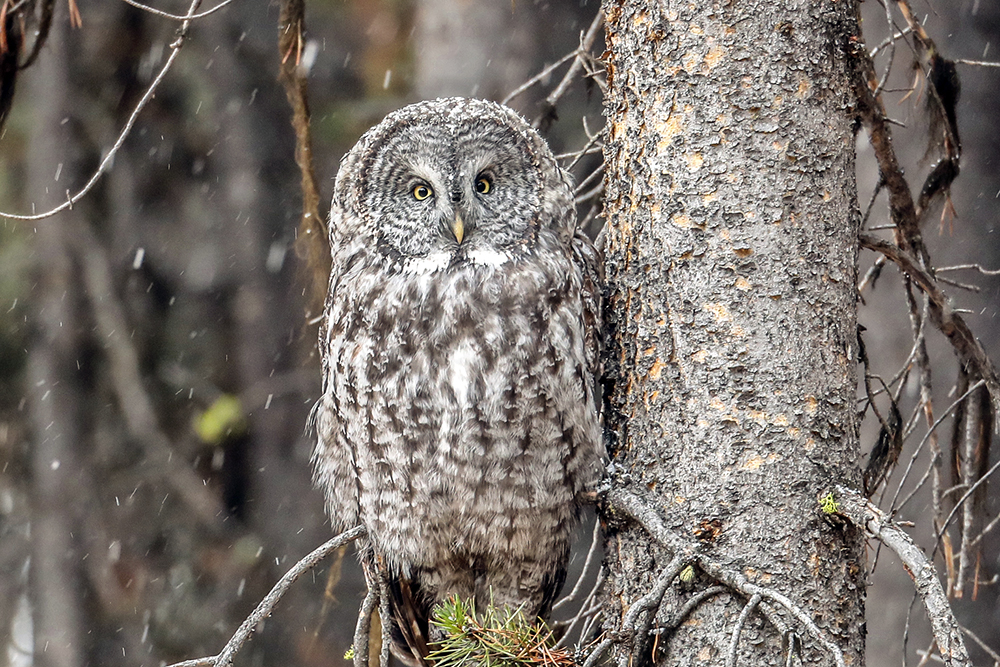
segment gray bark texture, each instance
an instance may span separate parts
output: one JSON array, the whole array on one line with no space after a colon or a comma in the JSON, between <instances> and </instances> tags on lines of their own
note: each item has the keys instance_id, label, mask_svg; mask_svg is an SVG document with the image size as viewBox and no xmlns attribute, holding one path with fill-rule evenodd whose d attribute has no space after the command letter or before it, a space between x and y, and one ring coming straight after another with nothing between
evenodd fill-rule
<instances>
[{"instance_id":1,"label":"gray bark texture","mask_svg":"<svg viewBox=\"0 0 1000 667\"><path fill-rule=\"evenodd\" d=\"M855 414L857 212L851 60L858 33L855 2L643 2L605 1L607 21L606 252L610 326L607 355L607 414L613 490L644 499L674 536L737 577L789 597L842 652L847 666L864 663L864 549L860 533L825 520L817 495L831 479L859 489L857 418ZM642 665L652 655L657 665L776 664L803 664L837 664L833 656L787 611L754 595L725 592L709 596L682 619L677 617L687 601L719 579L700 568L679 576L667 589L648 635L621 629L631 606L652 590L673 556L615 507L609 495L607 631L614 633L619 664ZM735 657L730 648L735 628L741 627ZM790 640L772 621L798 635Z\"/></svg>"}]
</instances>

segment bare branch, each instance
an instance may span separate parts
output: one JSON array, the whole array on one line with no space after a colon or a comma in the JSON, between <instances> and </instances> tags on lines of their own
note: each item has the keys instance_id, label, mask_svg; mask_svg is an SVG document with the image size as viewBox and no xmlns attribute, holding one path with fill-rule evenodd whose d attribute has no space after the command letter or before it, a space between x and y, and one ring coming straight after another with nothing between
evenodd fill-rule
<instances>
[{"instance_id":1,"label":"bare branch","mask_svg":"<svg viewBox=\"0 0 1000 667\"><path fill-rule=\"evenodd\" d=\"M277 603L289 589L294 582L332 552L362 536L365 532L364 527L358 526L334 537L318 547L297 562L274 586L242 624L220 653L214 657L208 657L176 663L168 667L228 667L232 662L234 656L251 635L258 624L270 615Z\"/></svg>"},{"instance_id":2,"label":"bare branch","mask_svg":"<svg viewBox=\"0 0 1000 667\"><path fill-rule=\"evenodd\" d=\"M983 348L961 316L955 312L946 295L940 290L935 280L917 261L912 255L893 244L866 234L859 235L861 246L879 252L895 263L905 274L911 278L930 299L930 315L934 324L949 340L963 363L977 376L984 380L994 403L996 413L1000 411L1000 378Z\"/></svg>"},{"instance_id":3,"label":"bare branch","mask_svg":"<svg viewBox=\"0 0 1000 667\"><path fill-rule=\"evenodd\" d=\"M1000 68L1000 62L990 61L980 61L964 59L957 59L953 61L958 64L962 64L969 65L985 67Z\"/></svg>"},{"instance_id":4,"label":"bare branch","mask_svg":"<svg viewBox=\"0 0 1000 667\"><path fill-rule=\"evenodd\" d=\"M976 383L960 397L953 402L937 419L930 427L913 453L909 463L890 504L890 512L894 513L906 505L927 478L929 471L923 476L920 482L904 499L897 508L895 502L905 481L909 474L911 468L923 447L938 427L972 392L985 384L982 380ZM933 467L933 460L931 464Z\"/></svg>"},{"instance_id":5,"label":"bare branch","mask_svg":"<svg viewBox=\"0 0 1000 667\"><path fill-rule=\"evenodd\" d=\"M576 49L545 68L535 76L529 79L509 94L502 100L502 104L507 105L514 99L535 85L543 80L559 67L570 60L578 56L579 49Z\"/></svg>"},{"instance_id":6,"label":"bare branch","mask_svg":"<svg viewBox=\"0 0 1000 667\"><path fill-rule=\"evenodd\" d=\"M957 512L979 487L987 481L990 476L1000 467L1000 461L997 461L988 471L973 484L968 489L957 502L940 528L936 536L939 541L947 529ZM935 546L935 554L937 548Z\"/></svg>"},{"instance_id":7,"label":"bare branch","mask_svg":"<svg viewBox=\"0 0 1000 667\"><path fill-rule=\"evenodd\" d=\"M583 566L580 574L572 590L565 596L552 606L552 611L556 611L561 607L575 599L583 583L593 557L597 549L600 537L600 520L595 520L591 543Z\"/></svg>"},{"instance_id":8,"label":"bare branch","mask_svg":"<svg viewBox=\"0 0 1000 667\"><path fill-rule=\"evenodd\" d=\"M988 270L978 264L963 264L937 268L934 273L940 273L961 270L975 270L984 275L991 276L995 276L1000 275L1000 270Z\"/></svg>"},{"instance_id":9,"label":"bare branch","mask_svg":"<svg viewBox=\"0 0 1000 667\"><path fill-rule=\"evenodd\" d=\"M171 52L167 60L136 105L119 135L115 143L102 160L95 172L81 190L75 194L69 195L67 201L56 207L42 213L27 215L8 213L0 211L0 217L26 221L35 221L45 219L70 208L93 188L103 174L110 170L115 157L130 133L139 115L146 105L154 96L156 90L174 63L187 36L191 22L202 0L192 0L187 13L174 41L169 45Z\"/></svg>"},{"instance_id":10,"label":"bare branch","mask_svg":"<svg viewBox=\"0 0 1000 667\"><path fill-rule=\"evenodd\" d=\"M589 28L582 37L580 45L575 53L576 57L573 63L569 68L560 82L547 97L544 103L546 110L533 124L537 128L541 122L555 106L568 89L583 67L586 55L590 50L603 23L604 16L603 11L599 9Z\"/></svg>"},{"instance_id":11,"label":"bare branch","mask_svg":"<svg viewBox=\"0 0 1000 667\"><path fill-rule=\"evenodd\" d=\"M850 489L838 485L836 492L839 513L890 549L899 557L913 581L926 610L940 653L949 667L971 667L971 663L957 622L933 565L923 552L904 531L899 528L875 506Z\"/></svg>"},{"instance_id":12,"label":"bare branch","mask_svg":"<svg viewBox=\"0 0 1000 667\"><path fill-rule=\"evenodd\" d=\"M215 13L233 2L233 0L224 0L212 8L196 14L182 15L172 14L141 3L136 0L122 0L132 6L152 14L160 17L178 21L187 21L200 19Z\"/></svg>"}]
</instances>

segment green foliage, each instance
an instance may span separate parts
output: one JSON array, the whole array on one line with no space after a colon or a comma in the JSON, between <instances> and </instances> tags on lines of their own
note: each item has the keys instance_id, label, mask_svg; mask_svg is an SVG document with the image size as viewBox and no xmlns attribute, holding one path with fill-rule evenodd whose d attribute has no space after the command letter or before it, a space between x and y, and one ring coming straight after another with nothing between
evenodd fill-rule
<instances>
[{"instance_id":1,"label":"green foliage","mask_svg":"<svg viewBox=\"0 0 1000 667\"><path fill-rule=\"evenodd\" d=\"M519 667L539 665L566 667L574 664L567 650L554 648L553 634L542 620L529 622L520 609L497 608L490 604L483 613L477 615L474 602L452 598L434 609L432 623L444 631L447 637L437 644L429 657L436 667Z\"/></svg>"},{"instance_id":2,"label":"green foliage","mask_svg":"<svg viewBox=\"0 0 1000 667\"><path fill-rule=\"evenodd\" d=\"M194 419L194 428L201 440L208 444L219 444L229 435L242 433L246 428L246 418L240 401L236 396L229 394L222 394L203 412Z\"/></svg>"}]
</instances>

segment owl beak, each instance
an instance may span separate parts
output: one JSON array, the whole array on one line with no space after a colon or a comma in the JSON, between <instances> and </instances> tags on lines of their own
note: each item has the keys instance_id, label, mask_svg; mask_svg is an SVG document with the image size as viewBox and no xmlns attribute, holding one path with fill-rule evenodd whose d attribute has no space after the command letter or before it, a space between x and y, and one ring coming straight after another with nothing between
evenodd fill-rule
<instances>
[{"instance_id":1,"label":"owl beak","mask_svg":"<svg viewBox=\"0 0 1000 667\"><path fill-rule=\"evenodd\" d=\"M464 236L464 224L462 219L460 215L456 212L452 227L455 237L458 243L461 244Z\"/></svg>"}]
</instances>

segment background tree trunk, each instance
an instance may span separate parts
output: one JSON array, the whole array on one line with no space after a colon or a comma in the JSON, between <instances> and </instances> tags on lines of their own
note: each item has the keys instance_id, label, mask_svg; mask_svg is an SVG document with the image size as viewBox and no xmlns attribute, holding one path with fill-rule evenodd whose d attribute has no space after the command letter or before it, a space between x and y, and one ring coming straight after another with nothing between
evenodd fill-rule
<instances>
[{"instance_id":1,"label":"background tree trunk","mask_svg":"<svg viewBox=\"0 0 1000 667\"><path fill-rule=\"evenodd\" d=\"M856 666L864 662L864 551L860 534L826 523L818 507L818 494L833 481L860 486L859 455L855 409L857 208L855 186L851 72L852 41L857 35L856 4L799 2L692 3L604 2L607 18L606 255L612 329L607 354L613 486L644 497L677 535L759 585L771 586L799 603ZM747 600L723 593L706 600L674 634L661 636L653 648L657 665L724 664L735 622ZM648 591L671 555L655 547L643 529L628 524L609 530L607 547L610 576L607 630L618 629L631 605ZM784 664L781 635L754 614L742 633L740 664ZM668 590L656 622L665 623L693 593L714 583L701 575ZM809 664L833 664L808 636L801 659Z\"/></svg>"}]
</instances>

